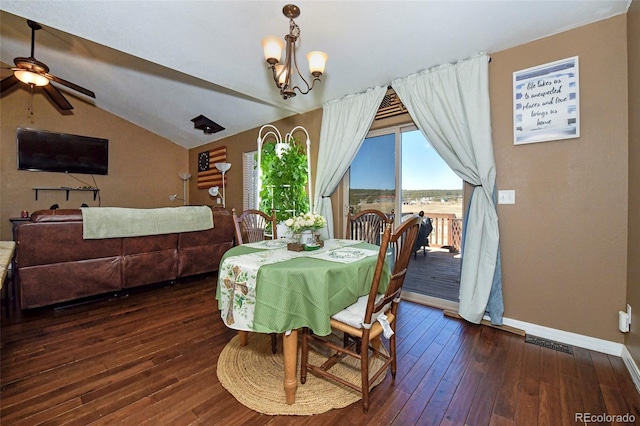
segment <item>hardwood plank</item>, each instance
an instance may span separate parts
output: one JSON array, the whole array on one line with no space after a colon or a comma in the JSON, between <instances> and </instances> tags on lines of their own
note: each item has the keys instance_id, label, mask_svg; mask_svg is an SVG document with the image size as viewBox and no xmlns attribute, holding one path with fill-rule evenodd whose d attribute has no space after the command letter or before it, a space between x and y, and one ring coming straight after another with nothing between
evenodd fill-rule
<instances>
[{"instance_id":1,"label":"hardwood plank","mask_svg":"<svg viewBox=\"0 0 640 426\"><path fill-rule=\"evenodd\" d=\"M501 375L501 385L496 396L496 402L494 405L494 413L496 417L495 421L502 422L502 420L514 422L518 391L520 384L521 373L524 351L524 339L510 339L508 351L505 360L504 369Z\"/></svg>"},{"instance_id":2,"label":"hardwood plank","mask_svg":"<svg viewBox=\"0 0 640 426\"><path fill-rule=\"evenodd\" d=\"M475 395L468 415L466 421L467 424L489 424L494 407L497 394L500 387L501 375L504 367L504 363L512 336L511 335L488 328L482 331L485 331L495 338L492 345L489 339L484 340L482 345L484 361L482 367L483 375Z\"/></svg>"},{"instance_id":3,"label":"hardwood plank","mask_svg":"<svg viewBox=\"0 0 640 426\"><path fill-rule=\"evenodd\" d=\"M620 390L629 410L629 413L634 415L638 422L640 418L640 400L637 398L638 392L634 384L622 358L609 355L608 357L614 371Z\"/></svg>"},{"instance_id":4,"label":"hardwood plank","mask_svg":"<svg viewBox=\"0 0 640 426\"><path fill-rule=\"evenodd\" d=\"M158 424L328 425L414 424L575 424L575 413L617 413L625 410L640 418L640 397L621 358L576 348L573 356L528 344L519 336L446 316L440 310L402 301L398 318L398 369L395 382L389 374L371 393L371 409L364 415L360 401L341 409L310 417L261 415L243 406L220 385L216 373L219 354L235 333L222 323L215 299L215 280L211 277L202 277L174 285L133 292L126 297L114 297L59 309L40 309L20 313L1 324L2 351L0 355L0 423L13 425Z\"/></svg>"},{"instance_id":5,"label":"hardwood plank","mask_svg":"<svg viewBox=\"0 0 640 426\"><path fill-rule=\"evenodd\" d=\"M451 361L459 349L461 342L465 338L452 333L449 339L421 381L413 392L406 404L404 410L395 418L394 424L401 425L416 424L423 414L425 408L436 391ZM444 414L444 408L441 413Z\"/></svg>"},{"instance_id":6,"label":"hardwood plank","mask_svg":"<svg viewBox=\"0 0 640 426\"><path fill-rule=\"evenodd\" d=\"M588 350L576 347L574 350L574 357L576 361L577 376L581 387L581 393L584 411L591 413L606 413L606 408L603 396L599 388L598 377L592 361L590 352Z\"/></svg>"},{"instance_id":7,"label":"hardwood plank","mask_svg":"<svg viewBox=\"0 0 640 426\"><path fill-rule=\"evenodd\" d=\"M443 424L443 419L457 387L456 384L443 380L439 384L433 396L429 401L422 414L416 423L420 425L436 425Z\"/></svg>"},{"instance_id":8,"label":"hardwood plank","mask_svg":"<svg viewBox=\"0 0 640 426\"><path fill-rule=\"evenodd\" d=\"M561 411L560 392L560 387L555 384L545 381L541 381L540 386L540 390L538 398L539 400L538 419L537 423L541 425L557 423L559 418L558 415Z\"/></svg>"},{"instance_id":9,"label":"hardwood plank","mask_svg":"<svg viewBox=\"0 0 640 426\"><path fill-rule=\"evenodd\" d=\"M515 415L514 420L516 424L533 424L537 423L539 408L540 376L540 347L530 344L526 344L524 350L523 361L521 367L520 385L518 391Z\"/></svg>"},{"instance_id":10,"label":"hardwood plank","mask_svg":"<svg viewBox=\"0 0 640 426\"><path fill-rule=\"evenodd\" d=\"M466 368L447 409L441 424L446 425L453 425L464 424L467 416L471 409L478 388L482 380L485 361L488 355L488 350L489 343L479 337L483 335L495 336L495 332L489 328L483 328L479 326L478 338L474 342L473 346L470 348L469 355L465 360Z\"/></svg>"}]
</instances>

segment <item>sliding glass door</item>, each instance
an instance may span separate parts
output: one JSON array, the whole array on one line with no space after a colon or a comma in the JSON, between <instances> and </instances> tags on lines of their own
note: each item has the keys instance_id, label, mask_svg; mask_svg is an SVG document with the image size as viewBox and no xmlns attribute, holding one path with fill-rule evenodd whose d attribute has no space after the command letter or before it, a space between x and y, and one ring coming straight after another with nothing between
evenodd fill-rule
<instances>
[{"instance_id":1,"label":"sliding glass door","mask_svg":"<svg viewBox=\"0 0 640 426\"><path fill-rule=\"evenodd\" d=\"M412 300L440 307L453 308L445 303L458 302L460 275L460 257L459 253L462 224L463 201L462 180L452 171L431 146L419 130L412 126L390 128L371 132L364 141L349 169L348 204L352 213L371 208L380 210L393 217L395 224L401 223L402 217L422 212L431 222L433 229L428 236L428 245L418 251L411 260L403 288Z\"/></svg>"},{"instance_id":2,"label":"sliding glass door","mask_svg":"<svg viewBox=\"0 0 640 426\"><path fill-rule=\"evenodd\" d=\"M353 213L368 209L376 209L384 212L388 215L393 215L397 205L396 189L397 185L396 146L396 137L394 133L371 135L365 139L350 167L348 199L349 210Z\"/></svg>"},{"instance_id":3,"label":"sliding glass door","mask_svg":"<svg viewBox=\"0 0 640 426\"><path fill-rule=\"evenodd\" d=\"M389 128L371 132L364 141L351 165L349 176L348 205L352 213L371 208L380 210L395 217L398 211L404 216L422 211L437 214L455 214L457 218L462 218L462 180L448 167L423 136L414 126Z\"/></svg>"}]
</instances>

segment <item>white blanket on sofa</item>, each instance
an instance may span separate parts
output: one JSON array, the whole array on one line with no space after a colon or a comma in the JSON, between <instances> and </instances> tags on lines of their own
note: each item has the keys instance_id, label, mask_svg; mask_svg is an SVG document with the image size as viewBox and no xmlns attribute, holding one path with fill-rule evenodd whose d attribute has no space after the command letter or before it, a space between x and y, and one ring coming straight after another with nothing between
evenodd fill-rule
<instances>
[{"instance_id":1,"label":"white blanket on sofa","mask_svg":"<svg viewBox=\"0 0 640 426\"><path fill-rule=\"evenodd\" d=\"M199 231L213 228L213 217L211 208L204 206L184 206L182 207L174 207L147 209L108 207L90 207L82 208L83 222L83 239L89 239L127 237Z\"/></svg>"}]
</instances>

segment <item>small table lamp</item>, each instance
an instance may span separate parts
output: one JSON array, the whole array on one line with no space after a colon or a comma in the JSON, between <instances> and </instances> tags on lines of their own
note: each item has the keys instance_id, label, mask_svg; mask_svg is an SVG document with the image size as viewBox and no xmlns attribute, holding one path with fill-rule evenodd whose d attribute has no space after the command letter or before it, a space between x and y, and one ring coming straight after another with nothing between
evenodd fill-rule
<instances>
[{"instance_id":1,"label":"small table lamp","mask_svg":"<svg viewBox=\"0 0 640 426\"><path fill-rule=\"evenodd\" d=\"M216 198L217 204L220 204L220 200L221 198L224 203L224 200L222 194L220 194L219 188L218 186L214 186L209 188L208 192L212 197ZM216 197L220 197L219 199Z\"/></svg>"}]
</instances>

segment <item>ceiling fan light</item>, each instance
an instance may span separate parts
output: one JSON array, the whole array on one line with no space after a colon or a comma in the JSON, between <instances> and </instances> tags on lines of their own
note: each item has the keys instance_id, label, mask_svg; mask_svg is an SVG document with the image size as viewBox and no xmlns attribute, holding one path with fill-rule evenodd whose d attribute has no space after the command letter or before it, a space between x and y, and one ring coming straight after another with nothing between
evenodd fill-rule
<instances>
[{"instance_id":1,"label":"ceiling fan light","mask_svg":"<svg viewBox=\"0 0 640 426\"><path fill-rule=\"evenodd\" d=\"M284 47L284 41L275 36L267 36L262 41L262 45L266 61L270 64L273 65L279 62L281 57L282 51Z\"/></svg>"},{"instance_id":2,"label":"ceiling fan light","mask_svg":"<svg viewBox=\"0 0 640 426\"><path fill-rule=\"evenodd\" d=\"M309 62L310 73L316 77L323 74L325 69L326 62L329 56L324 52L320 51L313 51L308 53L306 57Z\"/></svg>"},{"instance_id":3,"label":"ceiling fan light","mask_svg":"<svg viewBox=\"0 0 640 426\"><path fill-rule=\"evenodd\" d=\"M17 70L13 72L17 79L26 84L38 86L44 86L49 84L49 79L39 74L26 70Z\"/></svg>"}]
</instances>

